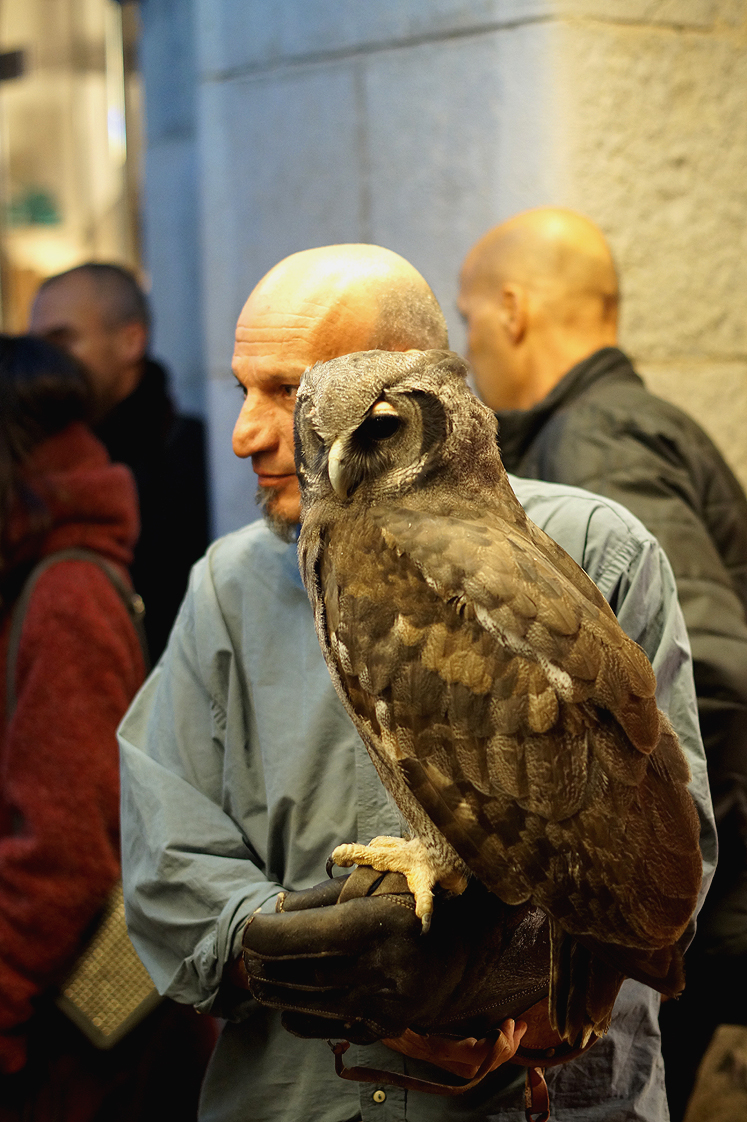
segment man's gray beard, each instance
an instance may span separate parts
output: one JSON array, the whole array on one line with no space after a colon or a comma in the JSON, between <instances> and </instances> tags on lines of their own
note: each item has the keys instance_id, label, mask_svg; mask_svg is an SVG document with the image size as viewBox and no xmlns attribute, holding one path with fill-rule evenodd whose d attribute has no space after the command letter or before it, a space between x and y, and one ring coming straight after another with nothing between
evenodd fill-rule
<instances>
[{"instance_id":1,"label":"man's gray beard","mask_svg":"<svg viewBox=\"0 0 747 1122\"><path fill-rule=\"evenodd\" d=\"M259 487L255 499L262 512L264 520L273 533L286 543L296 542L298 522L294 519L287 519L272 509L273 503L279 493L279 488L267 488Z\"/></svg>"}]
</instances>

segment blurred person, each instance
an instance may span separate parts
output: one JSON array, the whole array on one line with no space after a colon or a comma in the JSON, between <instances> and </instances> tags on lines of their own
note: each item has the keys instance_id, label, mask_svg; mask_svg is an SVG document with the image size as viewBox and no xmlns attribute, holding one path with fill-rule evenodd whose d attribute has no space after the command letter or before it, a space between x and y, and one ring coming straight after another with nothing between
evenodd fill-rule
<instances>
[{"instance_id":1,"label":"blurred person","mask_svg":"<svg viewBox=\"0 0 747 1122\"><path fill-rule=\"evenodd\" d=\"M197 418L178 415L169 396L167 372L148 353L151 317L146 296L131 273L118 265L90 262L45 280L36 294L31 313L30 330L63 348L83 365L90 379L94 398L93 428L114 461L127 464L135 475L140 505L141 532L131 569L133 581L146 604L145 622L151 657L155 662L163 649L186 587L190 566L202 555L208 543L208 517L203 423Z\"/></svg>"},{"instance_id":2,"label":"blurred person","mask_svg":"<svg viewBox=\"0 0 747 1122\"><path fill-rule=\"evenodd\" d=\"M128 609L106 573L92 560L58 560L42 572L33 586L11 666L15 670L6 695L12 609L31 571L42 558L76 547L97 553L129 584L127 570L138 529L137 500L131 473L124 465L111 465L105 449L84 423L89 407L89 390L82 370L70 357L40 338L0 336L0 789L0 1121L5 1122L125 1122L130 1119L194 1119L200 1080L212 1043L211 1027L189 1011L165 1002L109 1052L99 1052L53 1005L51 992L77 958L96 916L119 875L119 790L116 727L144 676L144 658ZM13 692L16 702L9 713L8 697Z\"/></svg>"},{"instance_id":3,"label":"blurred person","mask_svg":"<svg viewBox=\"0 0 747 1122\"><path fill-rule=\"evenodd\" d=\"M597 226L570 210L544 207L518 215L488 232L469 252L462 267L459 306L468 327L468 353L479 395L497 413L502 456L507 469L521 476L580 486L621 502L659 539L672 565L691 643L699 714L721 844L719 867L699 922L699 933L687 957L687 987L682 999L663 1005L661 1020L672 1119L681 1119L699 1061L718 1023L745 1023L747 996L747 498L717 448L696 423L676 407L650 393L617 343L618 283L611 252Z\"/></svg>"}]
</instances>

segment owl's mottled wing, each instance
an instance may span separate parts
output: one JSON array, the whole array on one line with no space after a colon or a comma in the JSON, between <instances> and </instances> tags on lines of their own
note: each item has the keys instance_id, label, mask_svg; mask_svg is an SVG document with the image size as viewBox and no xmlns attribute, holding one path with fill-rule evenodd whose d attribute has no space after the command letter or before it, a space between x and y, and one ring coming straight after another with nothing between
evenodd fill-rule
<instances>
[{"instance_id":1,"label":"owl's mottled wing","mask_svg":"<svg viewBox=\"0 0 747 1122\"><path fill-rule=\"evenodd\" d=\"M328 663L373 758L405 779L406 787L472 871L508 904L530 900L544 907L566 930L588 942L649 950L675 943L692 913L701 875L697 846L698 821L687 787L688 768L674 736L655 708L653 673L642 651L624 635L609 608L586 598L583 573L576 585L560 574L529 535L498 518L460 519L406 510L370 509L319 529L318 549L306 558L308 576L317 587L317 623ZM304 526L306 539L314 540L313 528ZM622 966L635 975L634 962Z\"/></svg>"}]
</instances>

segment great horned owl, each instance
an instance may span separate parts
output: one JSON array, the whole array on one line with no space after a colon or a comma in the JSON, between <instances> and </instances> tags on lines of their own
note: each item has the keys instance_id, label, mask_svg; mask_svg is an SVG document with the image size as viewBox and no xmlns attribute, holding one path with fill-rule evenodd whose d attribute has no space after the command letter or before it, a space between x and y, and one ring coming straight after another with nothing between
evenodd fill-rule
<instances>
[{"instance_id":1,"label":"great horned owl","mask_svg":"<svg viewBox=\"0 0 747 1122\"><path fill-rule=\"evenodd\" d=\"M368 846L341 846L333 853L338 866L356 863L405 872L427 927L435 883L459 892L473 874L509 906L529 901L547 911L551 924L550 1017L567 1041L606 1030L619 986L627 974L669 995L683 988L682 955L678 944L694 908L701 878L698 817L688 790L689 770L673 730L655 703L655 676L643 651L625 635L599 590L567 554L526 517L508 482L497 447L495 417L465 385L466 364L444 351L392 353L371 350L316 365L303 376L296 407L296 456L304 509L299 547L301 571L314 611L318 635L333 681L385 784L412 831L411 840L377 838Z\"/></svg>"}]
</instances>

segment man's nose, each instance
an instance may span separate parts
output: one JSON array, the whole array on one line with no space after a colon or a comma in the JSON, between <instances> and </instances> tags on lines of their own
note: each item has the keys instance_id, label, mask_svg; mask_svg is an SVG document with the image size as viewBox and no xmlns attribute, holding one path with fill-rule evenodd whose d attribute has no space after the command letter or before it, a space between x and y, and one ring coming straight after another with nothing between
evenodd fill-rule
<instances>
[{"instance_id":1,"label":"man's nose","mask_svg":"<svg viewBox=\"0 0 747 1122\"><path fill-rule=\"evenodd\" d=\"M277 444L277 435L272 406L258 394L249 390L245 399L233 430L232 445L235 456L246 458L271 449Z\"/></svg>"}]
</instances>

